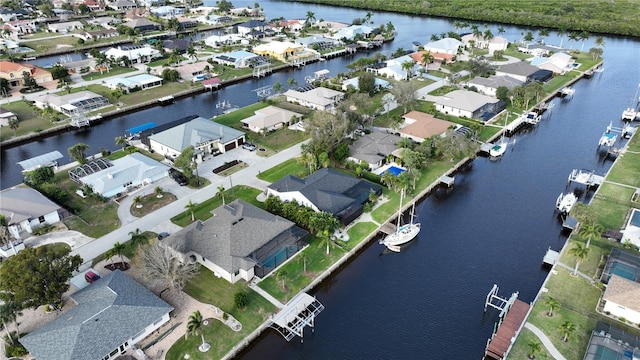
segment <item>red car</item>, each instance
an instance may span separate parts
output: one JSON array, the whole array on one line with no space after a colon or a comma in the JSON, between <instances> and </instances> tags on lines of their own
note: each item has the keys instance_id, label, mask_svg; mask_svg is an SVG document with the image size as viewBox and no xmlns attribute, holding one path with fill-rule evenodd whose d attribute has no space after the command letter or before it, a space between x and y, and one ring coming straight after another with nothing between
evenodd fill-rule
<instances>
[{"instance_id":1,"label":"red car","mask_svg":"<svg viewBox=\"0 0 640 360\"><path fill-rule=\"evenodd\" d=\"M88 271L85 275L85 279L88 283L92 283L100 279L100 276L92 271Z\"/></svg>"}]
</instances>

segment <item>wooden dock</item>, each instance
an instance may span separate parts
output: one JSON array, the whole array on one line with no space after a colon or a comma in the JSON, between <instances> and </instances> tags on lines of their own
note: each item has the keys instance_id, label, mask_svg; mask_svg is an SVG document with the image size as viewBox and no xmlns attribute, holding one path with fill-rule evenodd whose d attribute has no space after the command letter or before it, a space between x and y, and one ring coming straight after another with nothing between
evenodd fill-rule
<instances>
[{"instance_id":1,"label":"wooden dock","mask_svg":"<svg viewBox=\"0 0 640 360\"><path fill-rule=\"evenodd\" d=\"M512 346L519 331L523 325L529 310L530 305L518 299L516 299L511 306L505 317L502 320L497 330L489 341L485 353L484 360L503 360Z\"/></svg>"}]
</instances>

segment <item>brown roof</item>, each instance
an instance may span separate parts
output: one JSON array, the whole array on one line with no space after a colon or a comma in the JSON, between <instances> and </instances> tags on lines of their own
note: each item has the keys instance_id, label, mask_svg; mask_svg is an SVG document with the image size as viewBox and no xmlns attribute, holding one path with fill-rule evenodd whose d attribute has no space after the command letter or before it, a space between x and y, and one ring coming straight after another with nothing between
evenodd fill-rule
<instances>
[{"instance_id":1,"label":"brown roof","mask_svg":"<svg viewBox=\"0 0 640 360\"><path fill-rule=\"evenodd\" d=\"M502 360L511 343L511 339L515 336L517 331L519 330L525 319L530 306L530 305L518 299L516 299L486 349L486 355L497 360Z\"/></svg>"},{"instance_id":2,"label":"brown roof","mask_svg":"<svg viewBox=\"0 0 640 360\"><path fill-rule=\"evenodd\" d=\"M15 63L8 61L0 61L0 72L18 71L24 68L28 68L32 76L39 73L48 73L48 71L42 69L34 66L30 64L21 64ZM25 71L27 70L22 70Z\"/></svg>"},{"instance_id":3,"label":"brown roof","mask_svg":"<svg viewBox=\"0 0 640 360\"><path fill-rule=\"evenodd\" d=\"M640 313L640 283L638 283L616 275L612 275L609 281L604 295L604 299Z\"/></svg>"},{"instance_id":4,"label":"brown roof","mask_svg":"<svg viewBox=\"0 0 640 360\"><path fill-rule=\"evenodd\" d=\"M402 116L406 122L410 124L401 129L400 133L424 139L429 138L434 135L439 135L445 132L450 127L456 125L453 123L448 121L437 119L433 115L417 111L412 111Z\"/></svg>"},{"instance_id":5,"label":"brown roof","mask_svg":"<svg viewBox=\"0 0 640 360\"><path fill-rule=\"evenodd\" d=\"M452 62L455 55L434 52L430 52L431 56L433 57L434 61L441 61L446 59L447 63ZM423 54L427 51L420 51L410 54L411 58L419 64L422 64L422 58Z\"/></svg>"}]
</instances>

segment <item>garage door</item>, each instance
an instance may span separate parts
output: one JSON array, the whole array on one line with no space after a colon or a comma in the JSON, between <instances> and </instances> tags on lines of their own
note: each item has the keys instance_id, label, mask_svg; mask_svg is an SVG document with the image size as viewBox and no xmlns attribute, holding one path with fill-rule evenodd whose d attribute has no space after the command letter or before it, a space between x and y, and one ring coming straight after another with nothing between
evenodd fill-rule
<instances>
[{"instance_id":1,"label":"garage door","mask_svg":"<svg viewBox=\"0 0 640 360\"><path fill-rule=\"evenodd\" d=\"M228 151L233 149L236 148L236 143L234 142L230 143L229 143L225 145L225 151Z\"/></svg>"}]
</instances>

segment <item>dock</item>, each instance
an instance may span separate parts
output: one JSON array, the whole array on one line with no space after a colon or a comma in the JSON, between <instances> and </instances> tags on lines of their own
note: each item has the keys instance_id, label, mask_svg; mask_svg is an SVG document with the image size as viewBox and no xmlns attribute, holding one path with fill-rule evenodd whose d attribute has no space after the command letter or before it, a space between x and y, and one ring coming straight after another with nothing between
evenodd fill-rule
<instances>
[{"instance_id":1,"label":"dock","mask_svg":"<svg viewBox=\"0 0 640 360\"><path fill-rule=\"evenodd\" d=\"M280 312L272 316L269 326L280 333L288 342L298 335L303 343L304 329L308 325L313 331L315 318L325 307L314 297L302 291L291 299Z\"/></svg>"},{"instance_id":2,"label":"dock","mask_svg":"<svg viewBox=\"0 0 640 360\"><path fill-rule=\"evenodd\" d=\"M559 258L560 256L559 252L550 249L550 247L549 247L543 259L543 264L546 265L553 266Z\"/></svg>"},{"instance_id":3,"label":"dock","mask_svg":"<svg viewBox=\"0 0 640 360\"><path fill-rule=\"evenodd\" d=\"M590 170L580 169L582 170L574 169L570 174L568 178L568 184L574 182L580 184L586 185L587 189L600 186L604 181L604 176L597 175L594 171Z\"/></svg>"},{"instance_id":4,"label":"dock","mask_svg":"<svg viewBox=\"0 0 640 360\"><path fill-rule=\"evenodd\" d=\"M448 175L443 175L440 179L440 183L446 186L447 187L451 187L454 185L455 179L454 177L446 176Z\"/></svg>"},{"instance_id":5,"label":"dock","mask_svg":"<svg viewBox=\"0 0 640 360\"><path fill-rule=\"evenodd\" d=\"M578 220L577 219L570 216L566 216L563 220L563 222L562 227L564 231L572 231L576 228L578 224Z\"/></svg>"},{"instance_id":6,"label":"dock","mask_svg":"<svg viewBox=\"0 0 640 360\"><path fill-rule=\"evenodd\" d=\"M485 353L484 360L501 360L505 359L525 321L530 305L518 299L515 299L505 317L501 319L498 329L489 341Z\"/></svg>"}]
</instances>

